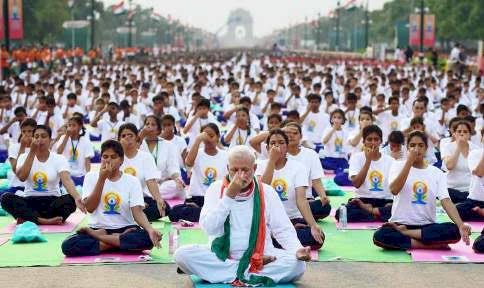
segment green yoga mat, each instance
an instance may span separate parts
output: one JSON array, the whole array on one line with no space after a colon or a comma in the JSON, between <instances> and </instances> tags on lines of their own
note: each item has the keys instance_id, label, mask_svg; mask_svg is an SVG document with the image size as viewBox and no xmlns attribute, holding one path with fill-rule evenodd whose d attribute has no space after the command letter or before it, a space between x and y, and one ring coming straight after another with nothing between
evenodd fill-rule
<instances>
[{"instance_id":1,"label":"green yoga mat","mask_svg":"<svg viewBox=\"0 0 484 288\"><path fill-rule=\"evenodd\" d=\"M330 196L343 196L345 193L340 186L335 183L333 179L323 179L323 185L327 195Z\"/></svg>"},{"instance_id":2,"label":"green yoga mat","mask_svg":"<svg viewBox=\"0 0 484 288\"><path fill-rule=\"evenodd\" d=\"M11 223L12 223L13 219L11 216L7 215L8 216L0 216L0 230L5 227Z\"/></svg>"},{"instance_id":3,"label":"green yoga mat","mask_svg":"<svg viewBox=\"0 0 484 288\"><path fill-rule=\"evenodd\" d=\"M190 278L193 284L193 287L206 288L231 288L234 287L229 284L212 284L204 281L198 277L191 275ZM281 284L274 287L285 288L292 288L297 287L293 284Z\"/></svg>"},{"instance_id":4,"label":"green yoga mat","mask_svg":"<svg viewBox=\"0 0 484 288\"><path fill-rule=\"evenodd\" d=\"M330 202L331 205L333 209L338 209L338 207L342 204L346 204L350 198L355 197L355 196L354 192L347 191L344 195L340 196L329 196Z\"/></svg>"},{"instance_id":5,"label":"green yoga mat","mask_svg":"<svg viewBox=\"0 0 484 288\"><path fill-rule=\"evenodd\" d=\"M48 242L38 243L18 244L14 244L10 241L0 246L0 267L18 267L41 266L58 266L61 264L64 257L61 250L61 243L69 235L66 233L57 233L55 234L44 234L44 235Z\"/></svg>"},{"instance_id":6,"label":"green yoga mat","mask_svg":"<svg viewBox=\"0 0 484 288\"><path fill-rule=\"evenodd\" d=\"M364 230L349 230L343 231L337 230L334 224L324 220L320 225L322 227L326 237L325 242L322 248L319 252L319 261L333 261L366 262L382 262L405 263L412 262L410 255L403 251L390 251L381 249L373 244L373 237L374 231Z\"/></svg>"}]
</instances>

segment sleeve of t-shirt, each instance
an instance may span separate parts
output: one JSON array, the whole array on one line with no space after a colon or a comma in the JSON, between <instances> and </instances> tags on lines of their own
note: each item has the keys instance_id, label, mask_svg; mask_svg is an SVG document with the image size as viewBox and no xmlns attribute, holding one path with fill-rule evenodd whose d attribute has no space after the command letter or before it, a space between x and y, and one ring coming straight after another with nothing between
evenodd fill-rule
<instances>
[{"instance_id":1,"label":"sleeve of t-shirt","mask_svg":"<svg viewBox=\"0 0 484 288\"><path fill-rule=\"evenodd\" d=\"M92 193L99 175L97 172L88 172L85 176L82 188L82 198L83 200L87 198Z\"/></svg>"},{"instance_id":2,"label":"sleeve of t-shirt","mask_svg":"<svg viewBox=\"0 0 484 288\"><path fill-rule=\"evenodd\" d=\"M348 175L349 177L356 176L360 171L364 163L362 163L362 152L354 154L351 158L350 156L349 165L349 171Z\"/></svg>"},{"instance_id":3,"label":"sleeve of t-shirt","mask_svg":"<svg viewBox=\"0 0 484 288\"><path fill-rule=\"evenodd\" d=\"M392 165L391 165L389 174L388 179L388 184L392 183L398 176L402 169L402 161L393 161Z\"/></svg>"},{"instance_id":4,"label":"sleeve of t-shirt","mask_svg":"<svg viewBox=\"0 0 484 288\"><path fill-rule=\"evenodd\" d=\"M55 158L57 170L58 173L65 171L70 172L69 164L66 158L62 155L55 154L59 157L57 157Z\"/></svg>"},{"instance_id":5,"label":"sleeve of t-shirt","mask_svg":"<svg viewBox=\"0 0 484 288\"><path fill-rule=\"evenodd\" d=\"M440 170L436 168L434 169L436 176L435 174L435 179L437 179L437 189L436 194L439 200L442 200L446 198L450 198L448 191L447 180L446 175Z\"/></svg>"},{"instance_id":6,"label":"sleeve of t-shirt","mask_svg":"<svg viewBox=\"0 0 484 288\"><path fill-rule=\"evenodd\" d=\"M21 145L13 144L9 146L8 151L8 158L13 159L17 159L19 150Z\"/></svg>"},{"instance_id":7,"label":"sleeve of t-shirt","mask_svg":"<svg viewBox=\"0 0 484 288\"><path fill-rule=\"evenodd\" d=\"M128 186L129 188L129 203L130 207L141 206L145 207L142 189L140 181L136 178L134 176L128 175L130 179Z\"/></svg>"},{"instance_id":8,"label":"sleeve of t-shirt","mask_svg":"<svg viewBox=\"0 0 484 288\"><path fill-rule=\"evenodd\" d=\"M453 153L452 148L451 150L452 145L453 147L452 142L449 142L442 145L441 150L441 157L443 158L449 156L451 156Z\"/></svg>"},{"instance_id":9,"label":"sleeve of t-shirt","mask_svg":"<svg viewBox=\"0 0 484 288\"><path fill-rule=\"evenodd\" d=\"M168 162L167 169L170 176L174 174L178 174L181 172L179 171L178 152L176 147L174 144L170 144L169 147L167 160Z\"/></svg>"},{"instance_id":10,"label":"sleeve of t-shirt","mask_svg":"<svg viewBox=\"0 0 484 288\"><path fill-rule=\"evenodd\" d=\"M324 176L324 172L318 155L315 152L310 154L312 155L311 160L310 166L311 165L310 175L310 179L313 180L321 178Z\"/></svg>"},{"instance_id":11,"label":"sleeve of t-shirt","mask_svg":"<svg viewBox=\"0 0 484 288\"><path fill-rule=\"evenodd\" d=\"M143 166L145 173L145 180L160 179L160 175L161 176L154 160L150 155L146 154L144 154L148 157L143 157L146 159L143 159Z\"/></svg>"},{"instance_id":12,"label":"sleeve of t-shirt","mask_svg":"<svg viewBox=\"0 0 484 288\"><path fill-rule=\"evenodd\" d=\"M27 155L28 154L24 153L20 155L17 161L17 165L16 167L17 171L16 172L20 171L19 170L23 165L26 159Z\"/></svg>"},{"instance_id":13,"label":"sleeve of t-shirt","mask_svg":"<svg viewBox=\"0 0 484 288\"><path fill-rule=\"evenodd\" d=\"M294 187L308 187L309 185L308 181L309 177L309 172L307 168L301 165L300 164L297 168L295 183Z\"/></svg>"},{"instance_id":14,"label":"sleeve of t-shirt","mask_svg":"<svg viewBox=\"0 0 484 288\"><path fill-rule=\"evenodd\" d=\"M264 172L265 168L267 164L267 161L261 161L261 162L257 164L257 167L255 173L256 176L262 176Z\"/></svg>"},{"instance_id":15,"label":"sleeve of t-shirt","mask_svg":"<svg viewBox=\"0 0 484 288\"><path fill-rule=\"evenodd\" d=\"M477 168L481 159L483 151L483 149L475 149L470 152L467 159L468 161L468 166L471 172Z\"/></svg>"},{"instance_id":16,"label":"sleeve of t-shirt","mask_svg":"<svg viewBox=\"0 0 484 288\"><path fill-rule=\"evenodd\" d=\"M90 140L86 141L84 154L86 158L90 158L94 157L94 148L91 142L89 141ZM84 137L86 137L85 135Z\"/></svg>"}]
</instances>

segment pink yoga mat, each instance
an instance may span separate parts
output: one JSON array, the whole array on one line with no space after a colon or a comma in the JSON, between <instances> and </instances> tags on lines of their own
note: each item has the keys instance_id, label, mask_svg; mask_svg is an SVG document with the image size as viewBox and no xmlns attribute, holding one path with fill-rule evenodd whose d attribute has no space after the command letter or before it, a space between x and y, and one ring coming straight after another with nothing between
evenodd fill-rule
<instances>
[{"instance_id":1,"label":"pink yoga mat","mask_svg":"<svg viewBox=\"0 0 484 288\"><path fill-rule=\"evenodd\" d=\"M484 263L484 254L479 254L475 253L472 249L472 240L470 245L466 246L464 242L460 241L458 244L450 244L451 250L431 250L421 249L407 250L411 254L413 262L465 262Z\"/></svg>"},{"instance_id":2,"label":"pink yoga mat","mask_svg":"<svg viewBox=\"0 0 484 288\"><path fill-rule=\"evenodd\" d=\"M311 256L311 261L312 261L316 262L319 261L319 251L317 250L311 250L310 254Z\"/></svg>"},{"instance_id":3,"label":"pink yoga mat","mask_svg":"<svg viewBox=\"0 0 484 288\"><path fill-rule=\"evenodd\" d=\"M346 226L345 230L375 230L381 227L383 223L381 222L357 222L355 223L347 223L347 228ZM333 218L333 220L337 228L340 229L340 225L336 218Z\"/></svg>"},{"instance_id":4,"label":"pink yoga mat","mask_svg":"<svg viewBox=\"0 0 484 288\"><path fill-rule=\"evenodd\" d=\"M479 233L483 231L484 227L484 222L465 222L470 225L472 229L472 232L477 232Z\"/></svg>"},{"instance_id":5,"label":"pink yoga mat","mask_svg":"<svg viewBox=\"0 0 484 288\"><path fill-rule=\"evenodd\" d=\"M7 237L0 237L0 246L8 242L9 240L9 238Z\"/></svg>"},{"instance_id":6,"label":"pink yoga mat","mask_svg":"<svg viewBox=\"0 0 484 288\"><path fill-rule=\"evenodd\" d=\"M182 230L193 229L201 229L201 228L198 222L195 222L193 223L194 225L190 227L181 226L183 225L179 222L175 222L177 223L172 223L172 227L176 229Z\"/></svg>"},{"instance_id":7,"label":"pink yoga mat","mask_svg":"<svg viewBox=\"0 0 484 288\"><path fill-rule=\"evenodd\" d=\"M174 199L164 200L170 205L168 206L172 207L176 205L183 204L185 200L176 198Z\"/></svg>"},{"instance_id":8,"label":"pink yoga mat","mask_svg":"<svg viewBox=\"0 0 484 288\"><path fill-rule=\"evenodd\" d=\"M92 256L65 257L63 263L66 264L84 264L107 263L123 263L146 262L152 259L149 255L149 251L145 251L141 253L120 253L122 252L114 253L115 252L109 253L104 253L100 255Z\"/></svg>"},{"instance_id":9,"label":"pink yoga mat","mask_svg":"<svg viewBox=\"0 0 484 288\"><path fill-rule=\"evenodd\" d=\"M64 224L60 225L37 225L42 233L68 233L73 231L86 216L86 215L79 211L76 211L68 217ZM16 222L14 222L1 229L0 233L13 233L16 228Z\"/></svg>"}]
</instances>

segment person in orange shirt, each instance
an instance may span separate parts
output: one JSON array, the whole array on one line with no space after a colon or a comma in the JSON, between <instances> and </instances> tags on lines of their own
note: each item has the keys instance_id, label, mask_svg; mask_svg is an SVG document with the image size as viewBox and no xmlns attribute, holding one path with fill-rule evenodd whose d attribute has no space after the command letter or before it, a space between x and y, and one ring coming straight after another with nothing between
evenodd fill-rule
<instances>
[{"instance_id":1,"label":"person in orange shirt","mask_svg":"<svg viewBox=\"0 0 484 288\"><path fill-rule=\"evenodd\" d=\"M8 78L9 74L10 76L9 61L10 55L8 51L4 45L1 46L0 65L2 76L2 80Z\"/></svg>"}]
</instances>

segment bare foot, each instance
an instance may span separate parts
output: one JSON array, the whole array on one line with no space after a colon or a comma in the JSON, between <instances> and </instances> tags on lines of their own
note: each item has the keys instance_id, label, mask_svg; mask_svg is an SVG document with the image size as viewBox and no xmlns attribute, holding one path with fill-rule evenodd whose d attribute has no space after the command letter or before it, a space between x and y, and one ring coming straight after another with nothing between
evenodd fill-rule
<instances>
[{"instance_id":1,"label":"bare foot","mask_svg":"<svg viewBox=\"0 0 484 288\"><path fill-rule=\"evenodd\" d=\"M484 208L481 208L477 206L473 208L472 211L476 212L476 213L482 217L484 217Z\"/></svg>"},{"instance_id":2,"label":"bare foot","mask_svg":"<svg viewBox=\"0 0 484 288\"><path fill-rule=\"evenodd\" d=\"M392 222L387 222L382 225L384 227L390 227L396 230L401 232L402 234L409 229L404 225L399 224Z\"/></svg>"},{"instance_id":3,"label":"bare foot","mask_svg":"<svg viewBox=\"0 0 484 288\"><path fill-rule=\"evenodd\" d=\"M135 231L138 229L135 227L131 227L133 228L129 228L124 231L125 232L120 233L120 235L126 234L133 231Z\"/></svg>"},{"instance_id":4,"label":"bare foot","mask_svg":"<svg viewBox=\"0 0 484 288\"><path fill-rule=\"evenodd\" d=\"M51 218L40 218L40 217L37 219L39 224L44 225L62 225L63 223L63 218L59 216Z\"/></svg>"},{"instance_id":5,"label":"bare foot","mask_svg":"<svg viewBox=\"0 0 484 288\"><path fill-rule=\"evenodd\" d=\"M371 204L367 204L362 201L362 200L358 198L355 198L350 201L350 204L356 205L357 206L363 210L373 215L375 215L373 206Z\"/></svg>"},{"instance_id":6,"label":"bare foot","mask_svg":"<svg viewBox=\"0 0 484 288\"><path fill-rule=\"evenodd\" d=\"M78 233L82 234L86 234L96 239L100 236L105 235L107 235L107 231L103 229L98 229L96 230L89 227L83 227L78 230Z\"/></svg>"}]
</instances>

